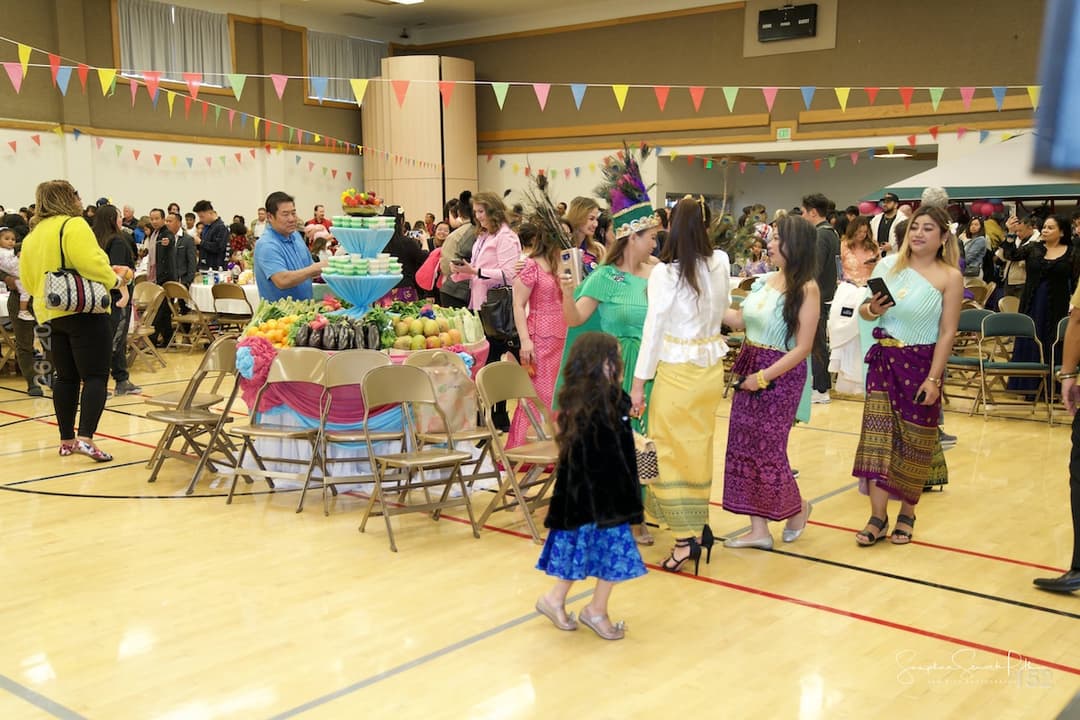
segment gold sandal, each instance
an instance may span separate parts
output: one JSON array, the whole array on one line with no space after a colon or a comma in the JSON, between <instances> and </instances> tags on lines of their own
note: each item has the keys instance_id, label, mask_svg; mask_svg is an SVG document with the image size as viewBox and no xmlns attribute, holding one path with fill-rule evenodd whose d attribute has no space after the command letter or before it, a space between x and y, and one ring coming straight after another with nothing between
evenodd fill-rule
<instances>
[{"instance_id":1,"label":"gold sandal","mask_svg":"<svg viewBox=\"0 0 1080 720\"><path fill-rule=\"evenodd\" d=\"M574 618L574 613L568 613L562 608L565 620L560 619L559 614L557 609L550 606L543 596L537 600L535 607L536 611L548 618L556 628L565 631L573 631L577 629L578 625Z\"/></svg>"},{"instance_id":2,"label":"gold sandal","mask_svg":"<svg viewBox=\"0 0 1080 720\"><path fill-rule=\"evenodd\" d=\"M580 615L580 622L589 628L601 638L607 640L619 640L625 638L625 624L622 620L612 625L613 629L609 631L602 628L600 624L603 620L608 619L606 614L599 615L590 617L583 609Z\"/></svg>"}]
</instances>

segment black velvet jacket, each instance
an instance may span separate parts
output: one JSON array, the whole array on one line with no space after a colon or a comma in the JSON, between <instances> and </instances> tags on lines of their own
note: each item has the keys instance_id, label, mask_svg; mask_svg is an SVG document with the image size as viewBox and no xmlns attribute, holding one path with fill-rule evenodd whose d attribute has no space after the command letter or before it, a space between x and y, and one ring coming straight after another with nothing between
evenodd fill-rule
<instances>
[{"instance_id":1,"label":"black velvet jacket","mask_svg":"<svg viewBox=\"0 0 1080 720\"><path fill-rule=\"evenodd\" d=\"M571 530L593 522L600 528L610 528L626 523L634 524L643 522L643 511L634 444L629 414L630 406L629 396L624 393L620 407L622 418L617 428L610 428L598 418L568 452L566 462L560 463L545 526L552 529Z\"/></svg>"}]
</instances>

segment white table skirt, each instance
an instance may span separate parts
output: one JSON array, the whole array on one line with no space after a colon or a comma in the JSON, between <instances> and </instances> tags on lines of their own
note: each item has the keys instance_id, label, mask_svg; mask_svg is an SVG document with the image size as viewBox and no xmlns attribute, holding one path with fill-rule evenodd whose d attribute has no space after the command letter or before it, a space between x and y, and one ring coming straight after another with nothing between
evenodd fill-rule
<instances>
[{"instance_id":1,"label":"white table skirt","mask_svg":"<svg viewBox=\"0 0 1080 720\"><path fill-rule=\"evenodd\" d=\"M235 314L246 314L258 307L260 299L256 285L251 284L238 286L243 289L248 301L251 305L251 311L239 300L224 300L220 302L220 312ZM206 285L195 283L188 288L191 296L199 310L205 313L216 313L212 291L212 285Z\"/></svg>"}]
</instances>

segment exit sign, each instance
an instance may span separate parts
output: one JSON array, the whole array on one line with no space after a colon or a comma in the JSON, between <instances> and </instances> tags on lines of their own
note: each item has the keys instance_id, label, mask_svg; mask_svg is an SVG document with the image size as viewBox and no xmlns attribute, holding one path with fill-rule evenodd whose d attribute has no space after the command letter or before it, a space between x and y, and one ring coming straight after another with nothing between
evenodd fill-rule
<instances>
[{"instance_id":1,"label":"exit sign","mask_svg":"<svg viewBox=\"0 0 1080 720\"><path fill-rule=\"evenodd\" d=\"M791 127L780 127L776 129L776 141L784 141L791 140Z\"/></svg>"}]
</instances>

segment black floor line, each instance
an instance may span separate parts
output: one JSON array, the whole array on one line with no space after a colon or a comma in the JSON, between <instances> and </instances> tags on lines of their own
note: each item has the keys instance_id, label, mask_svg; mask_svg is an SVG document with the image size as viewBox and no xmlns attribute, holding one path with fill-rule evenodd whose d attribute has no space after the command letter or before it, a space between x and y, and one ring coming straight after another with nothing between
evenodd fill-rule
<instances>
[{"instance_id":1,"label":"black floor line","mask_svg":"<svg viewBox=\"0 0 1080 720\"><path fill-rule=\"evenodd\" d=\"M37 490L4 485L0 487L0 491L4 491L45 496L66 497L85 499L125 500L173 500L219 498L227 497L227 492L209 494L175 495L107 495L80 493L71 493ZM301 488L287 488L283 489L237 492L233 496L237 499L249 496L292 493L300 492Z\"/></svg>"}]
</instances>

